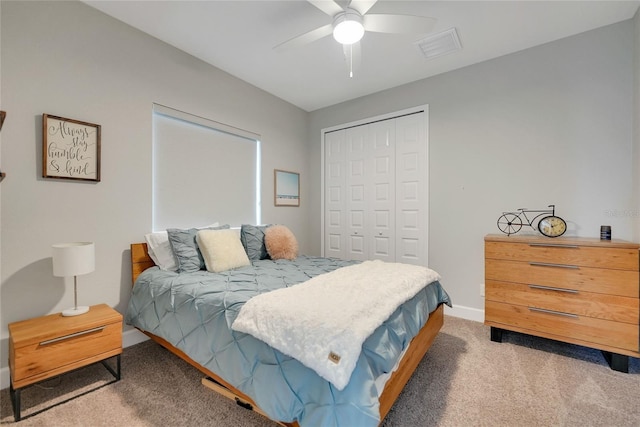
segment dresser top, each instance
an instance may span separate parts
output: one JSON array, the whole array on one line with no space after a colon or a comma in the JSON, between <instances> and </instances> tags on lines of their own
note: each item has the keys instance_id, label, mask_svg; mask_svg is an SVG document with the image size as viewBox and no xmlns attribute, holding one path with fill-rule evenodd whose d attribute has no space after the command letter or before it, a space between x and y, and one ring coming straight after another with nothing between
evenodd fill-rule
<instances>
[{"instance_id":1,"label":"dresser top","mask_svg":"<svg viewBox=\"0 0 640 427\"><path fill-rule=\"evenodd\" d=\"M484 237L485 242L501 242L524 243L530 243L554 245L569 245L590 246L614 248L640 249L640 245L635 243L619 239L606 240L602 240L598 238L588 237L563 236L552 238L539 235L515 234L511 235L501 234L489 234Z\"/></svg>"}]
</instances>

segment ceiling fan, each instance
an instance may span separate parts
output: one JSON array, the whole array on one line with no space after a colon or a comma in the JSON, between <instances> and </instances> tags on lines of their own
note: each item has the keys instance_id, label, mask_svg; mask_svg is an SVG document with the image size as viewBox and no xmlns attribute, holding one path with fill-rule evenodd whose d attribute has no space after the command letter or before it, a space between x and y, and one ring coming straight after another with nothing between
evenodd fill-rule
<instances>
[{"instance_id":1,"label":"ceiling fan","mask_svg":"<svg viewBox=\"0 0 640 427\"><path fill-rule=\"evenodd\" d=\"M333 18L332 22L286 41L273 48L278 51L299 47L333 34L334 39L343 46L345 58L349 64L350 72L350 77L353 77L353 70L360 62L360 42L366 31L370 32L404 34L409 33L427 33L432 30L436 22L435 18L410 15L386 14L371 14L367 13L378 0L353 0L344 3L345 7L333 0L306 0L311 4Z\"/></svg>"}]
</instances>

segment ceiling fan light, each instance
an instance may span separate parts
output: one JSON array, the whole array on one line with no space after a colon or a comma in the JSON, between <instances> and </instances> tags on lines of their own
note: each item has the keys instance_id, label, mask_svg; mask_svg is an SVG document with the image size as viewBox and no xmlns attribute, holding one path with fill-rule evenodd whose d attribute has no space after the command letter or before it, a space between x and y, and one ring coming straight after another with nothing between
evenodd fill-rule
<instances>
[{"instance_id":1,"label":"ceiling fan light","mask_svg":"<svg viewBox=\"0 0 640 427\"><path fill-rule=\"evenodd\" d=\"M348 9L343 13L337 15L334 20L334 26L333 35L335 40L340 43L347 45L355 43L361 40L365 32L361 17L355 10Z\"/></svg>"},{"instance_id":2,"label":"ceiling fan light","mask_svg":"<svg viewBox=\"0 0 640 427\"><path fill-rule=\"evenodd\" d=\"M335 26L333 31L333 35L335 40L342 44L352 44L357 42L363 38L364 32L364 28L361 23L354 21L344 21Z\"/></svg>"}]
</instances>

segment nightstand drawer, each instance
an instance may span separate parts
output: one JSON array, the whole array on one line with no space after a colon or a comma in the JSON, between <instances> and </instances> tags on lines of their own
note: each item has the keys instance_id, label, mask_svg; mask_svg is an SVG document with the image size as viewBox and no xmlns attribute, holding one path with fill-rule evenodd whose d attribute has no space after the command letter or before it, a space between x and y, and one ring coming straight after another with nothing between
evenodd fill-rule
<instances>
[{"instance_id":1,"label":"nightstand drawer","mask_svg":"<svg viewBox=\"0 0 640 427\"><path fill-rule=\"evenodd\" d=\"M63 335L15 349L15 361L19 361L14 368L12 375L13 382L17 383L24 379L36 376L40 380L57 374L45 375L51 371L74 369L109 357L109 352L113 355L120 354L122 347L121 323L113 323L84 330L68 335Z\"/></svg>"},{"instance_id":2,"label":"nightstand drawer","mask_svg":"<svg viewBox=\"0 0 640 427\"><path fill-rule=\"evenodd\" d=\"M538 309L509 304L487 301L486 305L485 320L493 325L499 324L507 328L511 326L526 330L535 336L537 331L556 336L556 339L568 338L637 352L639 336L638 325L572 315L560 312L555 313L545 312Z\"/></svg>"},{"instance_id":3,"label":"nightstand drawer","mask_svg":"<svg viewBox=\"0 0 640 427\"><path fill-rule=\"evenodd\" d=\"M485 263L485 279L557 287L576 290L638 298L640 283L638 270L614 270L586 267L560 267L553 265L516 261L493 259L486 258Z\"/></svg>"},{"instance_id":4,"label":"nightstand drawer","mask_svg":"<svg viewBox=\"0 0 640 427\"><path fill-rule=\"evenodd\" d=\"M612 321L628 323L633 325L637 324L640 313L640 299L613 295L605 295L569 289L565 288L494 281L486 281L486 300L543 309Z\"/></svg>"},{"instance_id":5,"label":"nightstand drawer","mask_svg":"<svg viewBox=\"0 0 640 427\"><path fill-rule=\"evenodd\" d=\"M521 243L492 242L488 240L485 245L485 258L544 263L565 266L579 266L611 269L632 270L638 271L639 261L639 253L637 248L618 248L574 245L570 243L547 243L541 242Z\"/></svg>"}]
</instances>

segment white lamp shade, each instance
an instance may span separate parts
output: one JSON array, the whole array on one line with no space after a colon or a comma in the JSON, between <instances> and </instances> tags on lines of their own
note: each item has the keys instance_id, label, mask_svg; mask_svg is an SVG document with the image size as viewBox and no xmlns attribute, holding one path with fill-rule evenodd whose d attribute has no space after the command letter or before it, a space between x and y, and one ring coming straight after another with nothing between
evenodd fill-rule
<instances>
[{"instance_id":1,"label":"white lamp shade","mask_svg":"<svg viewBox=\"0 0 640 427\"><path fill-rule=\"evenodd\" d=\"M52 257L53 259L53 275L59 277L67 277L81 275L90 273L95 270L95 246L93 242L75 242L69 243L54 244Z\"/></svg>"}]
</instances>

